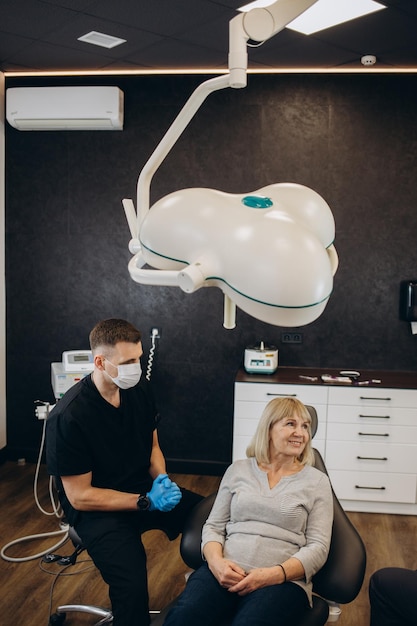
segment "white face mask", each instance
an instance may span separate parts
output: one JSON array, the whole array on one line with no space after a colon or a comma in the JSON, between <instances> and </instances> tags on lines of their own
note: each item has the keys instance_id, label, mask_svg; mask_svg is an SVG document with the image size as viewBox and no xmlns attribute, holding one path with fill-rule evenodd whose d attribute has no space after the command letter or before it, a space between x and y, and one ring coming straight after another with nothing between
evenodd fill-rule
<instances>
[{"instance_id":1,"label":"white face mask","mask_svg":"<svg viewBox=\"0 0 417 626\"><path fill-rule=\"evenodd\" d=\"M127 364L115 365L107 359L109 363L116 367L118 371L118 375L114 378L110 376L106 371L106 373L117 386L122 389L128 389L135 386L139 381L141 377L142 371L140 362L136 363Z\"/></svg>"}]
</instances>

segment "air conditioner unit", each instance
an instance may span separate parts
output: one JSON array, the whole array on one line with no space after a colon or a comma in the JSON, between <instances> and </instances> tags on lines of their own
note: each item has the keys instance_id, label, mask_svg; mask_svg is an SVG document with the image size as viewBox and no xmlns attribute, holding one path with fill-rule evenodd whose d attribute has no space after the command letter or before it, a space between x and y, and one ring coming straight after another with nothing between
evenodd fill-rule
<instances>
[{"instance_id":1,"label":"air conditioner unit","mask_svg":"<svg viewBox=\"0 0 417 626\"><path fill-rule=\"evenodd\" d=\"M62 87L16 87L6 89L6 119L15 128L19 130L123 130L123 92L116 86L64 86Z\"/></svg>"}]
</instances>

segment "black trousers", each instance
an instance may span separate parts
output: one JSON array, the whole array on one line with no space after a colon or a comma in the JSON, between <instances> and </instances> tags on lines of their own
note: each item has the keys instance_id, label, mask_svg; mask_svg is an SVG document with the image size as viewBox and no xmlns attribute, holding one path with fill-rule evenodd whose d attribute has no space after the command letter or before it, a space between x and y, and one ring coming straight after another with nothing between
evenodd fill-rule
<instances>
[{"instance_id":1,"label":"black trousers","mask_svg":"<svg viewBox=\"0 0 417 626\"><path fill-rule=\"evenodd\" d=\"M272 585L257 589L244 596L232 593L220 585L205 563L190 576L184 592L180 596L178 601L170 611L163 626L211 626L225 623L225 619L234 626L252 626L256 625L271 626L296 626L299 622L301 617L309 607L307 595L303 589L297 584L290 582Z\"/></svg>"},{"instance_id":2,"label":"black trousers","mask_svg":"<svg viewBox=\"0 0 417 626\"><path fill-rule=\"evenodd\" d=\"M403 568L384 568L377 571L371 576L369 586L369 593L371 609L371 626L416 626L417 622L417 604L416 600L417 590L417 570L411 570Z\"/></svg>"},{"instance_id":3,"label":"black trousers","mask_svg":"<svg viewBox=\"0 0 417 626\"><path fill-rule=\"evenodd\" d=\"M193 507L201 500L202 496L182 488L182 500L172 511L165 513L159 511L147 512L91 512L81 513L75 524L75 528L82 540L89 554L109 587L109 593L114 618L113 626L146 626L150 624L148 601L146 554L140 535L147 530L159 529L165 532L170 540L175 539L182 531L186 518Z\"/></svg>"}]
</instances>

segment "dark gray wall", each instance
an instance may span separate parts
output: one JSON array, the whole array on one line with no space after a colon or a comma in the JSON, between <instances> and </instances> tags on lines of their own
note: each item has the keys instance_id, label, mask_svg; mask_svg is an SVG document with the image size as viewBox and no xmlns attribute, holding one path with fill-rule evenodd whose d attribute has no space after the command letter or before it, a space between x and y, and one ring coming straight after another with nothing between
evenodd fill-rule
<instances>
[{"instance_id":1,"label":"dark gray wall","mask_svg":"<svg viewBox=\"0 0 417 626\"><path fill-rule=\"evenodd\" d=\"M202 77L112 77L102 78L8 79L6 86L61 84L116 84L125 92L125 128L123 132L19 132L6 125L7 394L9 458L34 457L39 447L40 425L34 417L34 399L53 400L50 382L50 362L59 361L63 350L88 347L88 332L97 320L111 316L126 317L143 330L145 352L149 349L149 330L154 325L162 329L152 378L163 419L159 433L167 457L184 461L171 466L217 473L230 461L231 449L234 377L242 361L245 346L262 340L278 345L280 364L328 367L416 370L416 339L398 315L399 281L417 277L417 76L364 74L358 75L298 75L250 76L246 90L224 90L210 96L158 171L152 185L152 201L183 187L205 186L240 194L271 183L293 181L312 187L329 202L336 220L336 246L340 259L332 297L322 317L303 329L303 345L281 344L281 328L266 325L238 311L236 330L226 331L222 326L222 296L219 290L205 289L188 296L176 288L140 286L131 280L127 272L129 234L120 199L135 196L137 176L159 140Z\"/></svg>"}]
</instances>

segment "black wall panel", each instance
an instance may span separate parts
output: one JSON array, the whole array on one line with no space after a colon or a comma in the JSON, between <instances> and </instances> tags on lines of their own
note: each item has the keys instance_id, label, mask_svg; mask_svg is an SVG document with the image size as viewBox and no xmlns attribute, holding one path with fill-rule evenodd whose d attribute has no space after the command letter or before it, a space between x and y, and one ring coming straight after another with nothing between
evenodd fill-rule
<instances>
[{"instance_id":1,"label":"black wall panel","mask_svg":"<svg viewBox=\"0 0 417 626\"><path fill-rule=\"evenodd\" d=\"M143 330L145 352L149 351L149 331L153 325L163 329L155 357L152 380L161 411L160 439L167 457L178 460L173 466L219 472L231 459L233 382L246 345L262 340L278 345L280 365L416 370L416 338L398 315L399 281L417 277L417 77L413 75L364 75L288 75L250 76L246 90L223 90L210 95L153 178L152 201L180 188L205 186L235 193L250 192L270 183L292 181L310 186L324 197L333 210L336 223L336 246L340 259L332 296L324 313L316 322L302 328L302 345L281 344L281 328L261 323L238 310L236 330L222 328L223 297L218 289L203 289L189 296L176 288L140 286L131 280L127 271L129 232L121 204L122 197L135 197L138 173L191 93L206 77L184 76L135 77L9 78L5 87L68 84L116 84L125 93L125 129L121 132L18 132L6 123L6 239L8 455L34 457L39 447L41 427L34 415L34 400L53 400L50 378L50 362L59 361L63 350L88 347L88 332L98 319L113 316L126 317Z\"/></svg>"}]
</instances>

